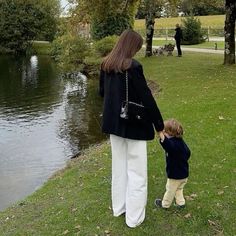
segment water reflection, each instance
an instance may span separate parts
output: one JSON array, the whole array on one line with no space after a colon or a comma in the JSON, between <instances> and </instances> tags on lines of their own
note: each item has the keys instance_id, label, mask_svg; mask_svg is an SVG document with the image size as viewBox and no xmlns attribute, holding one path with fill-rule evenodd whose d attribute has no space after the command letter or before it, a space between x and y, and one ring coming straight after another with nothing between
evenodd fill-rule
<instances>
[{"instance_id":1,"label":"water reflection","mask_svg":"<svg viewBox=\"0 0 236 236\"><path fill-rule=\"evenodd\" d=\"M83 76L77 75L69 78L61 76L56 67L49 57L42 57L20 58L16 59L12 57L0 56L0 68L1 72L0 85L0 209L1 209L33 192L38 187L56 170L63 167L67 159L77 153L80 149L85 147L104 138L100 131L99 123L102 103L100 98L97 95L97 82L94 80L88 80Z\"/></svg>"}]
</instances>

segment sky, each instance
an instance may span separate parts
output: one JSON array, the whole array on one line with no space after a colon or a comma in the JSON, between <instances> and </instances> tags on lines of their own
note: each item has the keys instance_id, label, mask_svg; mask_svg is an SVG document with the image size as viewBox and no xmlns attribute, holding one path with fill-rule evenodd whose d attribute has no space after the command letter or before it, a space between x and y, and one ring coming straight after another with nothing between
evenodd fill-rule
<instances>
[{"instance_id":1,"label":"sky","mask_svg":"<svg viewBox=\"0 0 236 236\"><path fill-rule=\"evenodd\" d=\"M61 6L63 10L63 11L62 15L66 15L66 11L67 12L66 10L68 9L68 5L66 9L65 7L68 3L68 1L66 0L60 0Z\"/></svg>"},{"instance_id":2,"label":"sky","mask_svg":"<svg viewBox=\"0 0 236 236\"><path fill-rule=\"evenodd\" d=\"M64 7L65 7L68 2L65 0L60 0L61 2L61 6Z\"/></svg>"}]
</instances>

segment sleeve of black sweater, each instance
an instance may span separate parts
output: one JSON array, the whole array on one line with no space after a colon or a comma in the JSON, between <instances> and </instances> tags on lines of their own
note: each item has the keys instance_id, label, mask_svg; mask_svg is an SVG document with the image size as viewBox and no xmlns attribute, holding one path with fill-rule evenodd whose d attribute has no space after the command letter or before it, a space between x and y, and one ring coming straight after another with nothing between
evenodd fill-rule
<instances>
[{"instance_id":1,"label":"sleeve of black sweater","mask_svg":"<svg viewBox=\"0 0 236 236\"><path fill-rule=\"evenodd\" d=\"M156 131L162 131L164 128L163 119L159 109L148 86L147 85L143 72L142 66L140 65L135 68L137 71L137 76L134 84L135 90L140 98L142 102L142 103L147 109L149 113L151 120L153 123L155 127Z\"/></svg>"},{"instance_id":2,"label":"sleeve of black sweater","mask_svg":"<svg viewBox=\"0 0 236 236\"><path fill-rule=\"evenodd\" d=\"M104 71L102 70L100 71L99 86L99 95L102 97L104 97Z\"/></svg>"},{"instance_id":3,"label":"sleeve of black sweater","mask_svg":"<svg viewBox=\"0 0 236 236\"><path fill-rule=\"evenodd\" d=\"M160 139L160 143L164 150L169 153L170 152L174 152L175 150L175 145L171 140L166 137L165 138L162 142Z\"/></svg>"}]
</instances>

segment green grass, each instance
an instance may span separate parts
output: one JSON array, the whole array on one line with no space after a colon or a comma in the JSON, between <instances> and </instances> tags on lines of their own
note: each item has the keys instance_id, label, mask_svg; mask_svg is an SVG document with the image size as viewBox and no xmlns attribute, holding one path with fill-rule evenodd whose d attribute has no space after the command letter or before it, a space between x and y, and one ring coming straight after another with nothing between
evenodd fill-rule
<instances>
[{"instance_id":1,"label":"green grass","mask_svg":"<svg viewBox=\"0 0 236 236\"><path fill-rule=\"evenodd\" d=\"M199 16L198 18L201 22L202 23L202 27L209 27L207 26L214 28L223 28L224 26L225 15L216 15L212 16ZM182 22L181 20L185 17L173 17L169 18L160 18L156 19L155 23L155 27L156 29L167 28L175 28L175 26L177 23L182 24ZM137 19L139 20L135 20L134 27L135 30L140 30L145 29L145 20L141 19Z\"/></svg>"},{"instance_id":2,"label":"green grass","mask_svg":"<svg viewBox=\"0 0 236 236\"><path fill-rule=\"evenodd\" d=\"M201 21L203 31L210 37L224 37L224 27L225 15L215 15L213 16L200 16L196 17ZM183 25L182 21L185 17L171 17L169 18L159 18L155 20L154 31L154 37L165 37L166 35L171 36L175 34L175 26L178 22L181 25ZM143 36L145 36L145 20L143 19L137 19L139 20L135 20L134 27L134 29L138 32Z\"/></svg>"},{"instance_id":3,"label":"green grass","mask_svg":"<svg viewBox=\"0 0 236 236\"><path fill-rule=\"evenodd\" d=\"M111 155L109 145L105 142L99 146L91 148L85 152L83 156L76 160L70 162L68 167L51 178L42 188L22 202L0 213L0 235L5 236L13 235L24 236L40 235L44 236L61 235L74 235L91 236L95 235L128 236L174 236L192 236L235 235L236 229L236 198L235 194L236 160L235 156L236 146L236 111L235 107L236 101L235 93L236 87L236 66L226 67L222 66L223 56L208 54L185 53L184 57L180 58L174 57L161 57L139 58L144 67L146 78L155 82L159 85L161 90L157 97L158 104L165 119L173 117L181 121L185 130L185 139L192 151L190 162L190 174L189 181L185 188L185 195L187 199L187 207L183 210L179 211L172 207L167 211L155 208L153 203L155 198L163 196L166 181L164 156L163 151L156 140L149 142L148 147L148 193L148 202L145 222L141 226L131 230L125 225L124 217L116 218L112 216L110 197L111 163Z\"/></svg>"},{"instance_id":4,"label":"green grass","mask_svg":"<svg viewBox=\"0 0 236 236\"><path fill-rule=\"evenodd\" d=\"M51 51L51 43L42 41L34 41L32 45L32 53L39 55L50 55Z\"/></svg>"},{"instance_id":5,"label":"green grass","mask_svg":"<svg viewBox=\"0 0 236 236\"><path fill-rule=\"evenodd\" d=\"M30 54L43 55L50 55L51 53L51 43L46 41L33 41L32 46L27 52L27 54L28 54L32 55ZM6 49L2 47L0 47L0 54L10 54L13 52L8 49Z\"/></svg>"},{"instance_id":6,"label":"green grass","mask_svg":"<svg viewBox=\"0 0 236 236\"><path fill-rule=\"evenodd\" d=\"M182 45L182 47L187 47L200 48L211 49L215 49L215 43L217 43L217 48L220 50L224 50L224 42L220 41L212 41L210 42L205 42L200 44L192 45ZM153 40L153 45L156 46L162 46L169 43L175 44L175 41L173 40Z\"/></svg>"}]
</instances>

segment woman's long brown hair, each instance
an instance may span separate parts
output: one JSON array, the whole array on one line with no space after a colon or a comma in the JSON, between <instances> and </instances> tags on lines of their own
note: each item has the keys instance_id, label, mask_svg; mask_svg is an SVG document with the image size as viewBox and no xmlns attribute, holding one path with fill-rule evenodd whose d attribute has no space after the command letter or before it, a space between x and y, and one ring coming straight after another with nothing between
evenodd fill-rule
<instances>
[{"instance_id":1,"label":"woman's long brown hair","mask_svg":"<svg viewBox=\"0 0 236 236\"><path fill-rule=\"evenodd\" d=\"M107 57L105 57L103 61L101 67L103 71L108 72L108 73L112 71L117 72L121 72L127 70L131 65L132 61L132 57L141 49L143 42L143 40L141 36L136 32L132 30L126 30L120 35L119 39L114 47Z\"/></svg>"}]
</instances>

